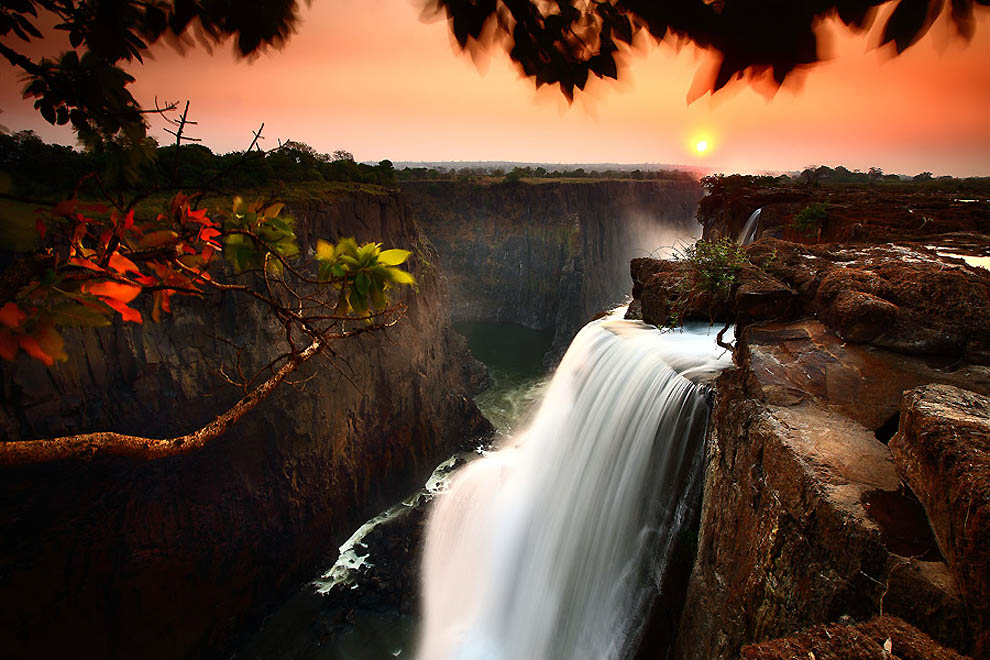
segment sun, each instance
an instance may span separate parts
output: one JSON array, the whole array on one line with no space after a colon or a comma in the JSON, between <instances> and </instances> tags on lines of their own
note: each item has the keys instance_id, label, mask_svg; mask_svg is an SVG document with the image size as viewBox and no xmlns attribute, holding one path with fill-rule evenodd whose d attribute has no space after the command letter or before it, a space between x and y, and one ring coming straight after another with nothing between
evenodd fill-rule
<instances>
[{"instance_id":1,"label":"sun","mask_svg":"<svg viewBox=\"0 0 990 660\"><path fill-rule=\"evenodd\" d=\"M703 154L708 150L709 146L707 140L703 139L697 141L695 145L695 149L699 154Z\"/></svg>"}]
</instances>

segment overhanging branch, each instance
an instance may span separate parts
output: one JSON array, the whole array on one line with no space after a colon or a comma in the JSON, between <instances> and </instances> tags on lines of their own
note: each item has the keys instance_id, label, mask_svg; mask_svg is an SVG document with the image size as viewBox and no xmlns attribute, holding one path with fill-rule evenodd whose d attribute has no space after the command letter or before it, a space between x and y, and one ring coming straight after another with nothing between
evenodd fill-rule
<instances>
[{"instance_id":1,"label":"overhanging branch","mask_svg":"<svg viewBox=\"0 0 990 660\"><path fill-rule=\"evenodd\" d=\"M268 379L249 392L232 407L198 430L181 436L160 439L134 436L113 432L98 432L41 440L0 443L0 465L28 465L63 460L88 460L98 456L115 456L147 461L194 452L220 436L232 425L253 409L263 400L291 373L322 350L325 345L325 339L317 339L283 365Z\"/></svg>"}]
</instances>

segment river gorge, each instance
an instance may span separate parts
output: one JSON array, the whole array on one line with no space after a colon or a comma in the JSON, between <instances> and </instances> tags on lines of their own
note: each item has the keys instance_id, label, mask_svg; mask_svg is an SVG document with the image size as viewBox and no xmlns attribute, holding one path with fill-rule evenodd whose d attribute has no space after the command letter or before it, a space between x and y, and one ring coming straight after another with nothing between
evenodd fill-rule
<instances>
[{"instance_id":1,"label":"river gorge","mask_svg":"<svg viewBox=\"0 0 990 660\"><path fill-rule=\"evenodd\" d=\"M465 660L858 657L888 642L899 659L983 657L990 652L986 540L990 528L990 272L971 261L990 256L990 204L941 194L761 186L724 187L704 196L698 182L686 180L527 183L407 182L399 189L334 191L289 203L303 248L313 251L317 236L352 236L410 247L419 290L405 294L406 320L383 335L360 337L337 363L317 368L303 387L282 389L201 453L143 464L114 458L2 468L3 531L0 646L13 656L377 658L392 656ZM232 356L230 347L198 330L201 323L226 327L256 365L269 360L278 332L256 308L229 302L152 324L79 331L70 337L72 359L50 371L24 360L4 369L0 429L6 442L105 428L149 434L201 423L236 397L217 383L212 355ZM689 261L663 258L702 235L751 239L729 296L716 300ZM828 217L811 237L790 224L802 208L828 204ZM358 567L343 583L332 578L342 544Z\"/></svg>"}]
</instances>

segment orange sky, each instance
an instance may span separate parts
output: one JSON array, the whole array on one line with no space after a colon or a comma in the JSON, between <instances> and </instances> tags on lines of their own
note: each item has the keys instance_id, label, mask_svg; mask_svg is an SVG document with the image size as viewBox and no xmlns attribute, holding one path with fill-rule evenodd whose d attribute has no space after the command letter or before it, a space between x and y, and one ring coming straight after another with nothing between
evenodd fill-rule
<instances>
[{"instance_id":1,"label":"orange sky","mask_svg":"<svg viewBox=\"0 0 990 660\"><path fill-rule=\"evenodd\" d=\"M301 28L282 52L265 55L253 62L237 61L226 47L210 55L198 49L183 57L165 47L156 49L155 59L135 69L134 95L149 106L154 99L191 99L197 135L218 152L246 147L256 126L265 121L266 148L277 145L277 138L305 141L320 151L346 148L360 160L501 160L559 162L660 162L704 165L723 171L785 170L823 163L864 169L875 165L893 173L990 174L990 11L978 12L976 36L968 47L951 38L943 20L928 38L894 60L871 48L870 42L835 29L835 57L768 99L750 88L739 88L686 105L686 95L701 58L695 50L645 44L629 57L627 75L618 83L596 83L570 107L555 90L536 91L530 81L521 79L505 55L496 52L481 72L469 57L454 52L444 23L422 23L411 0L324 0L304 9ZM31 127L47 138L72 144L71 132L47 126L18 95L21 84L9 68L0 69L0 122L13 130ZM690 148L701 134L711 146L703 157ZM156 125L152 134L167 138Z\"/></svg>"}]
</instances>

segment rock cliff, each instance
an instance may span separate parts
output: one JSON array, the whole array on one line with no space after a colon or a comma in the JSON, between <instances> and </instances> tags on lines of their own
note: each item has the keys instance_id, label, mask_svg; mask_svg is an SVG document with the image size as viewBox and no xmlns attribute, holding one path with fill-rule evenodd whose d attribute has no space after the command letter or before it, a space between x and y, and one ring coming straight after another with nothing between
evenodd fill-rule
<instances>
[{"instance_id":1,"label":"rock cliff","mask_svg":"<svg viewBox=\"0 0 990 660\"><path fill-rule=\"evenodd\" d=\"M738 323L733 368L719 377L708 443L698 547L672 657L689 659L805 657L856 657L879 636L897 638L893 657L957 657L950 651L930 651L939 644L978 658L987 655L986 545L972 540L988 536L990 452L986 445L990 383L990 271L975 265L990 252L986 202L928 201L928 227L900 228L897 243L885 243L896 224L890 218L912 218L920 207L917 197L888 198L874 215L860 191L829 190L831 212L816 236L792 236L791 219L817 192L794 188L757 190L728 199L706 198L700 213L708 234L737 235L752 210L762 207L761 228L730 295L725 300L707 300L690 265L634 260L635 312L651 323L670 324L671 299L693 291L681 313ZM812 625L866 620L892 614L860 628L839 627L834 635L821 627L793 636ZM743 649L745 645L777 638L788 639ZM904 644L915 644L920 651L904 654Z\"/></svg>"},{"instance_id":2,"label":"rock cliff","mask_svg":"<svg viewBox=\"0 0 990 660\"><path fill-rule=\"evenodd\" d=\"M4 657L178 658L212 655L269 604L290 592L363 518L420 485L430 469L463 443L491 429L470 400L470 360L465 343L449 326L447 283L436 267L437 254L416 226L400 192L339 190L290 204L303 250L312 248L316 237L350 236L413 249L418 292L406 294L407 319L385 333L356 338L339 347L339 356L300 375L303 385L281 388L217 441L198 453L144 464L119 459L0 468L0 617L4 619L0 640ZM241 300L210 301L176 301L176 314L159 324L119 325L70 337L70 361L47 370L24 359L3 367L0 427L4 441L106 429L146 435L169 435L195 429L237 398L216 374L220 359L233 360L234 351L213 333L247 346L241 357L252 367L264 366L277 349L280 332L258 308Z\"/></svg>"},{"instance_id":3,"label":"rock cliff","mask_svg":"<svg viewBox=\"0 0 990 660\"><path fill-rule=\"evenodd\" d=\"M451 313L455 320L508 321L536 329L556 330L551 355L559 357L578 330L594 315L628 295L628 265L630 258L647 255L697 230L693 215L702 190L697 182L685 179L652 181L604 181L483 184L457 181L412 182L401 184L419 222L440 254L440 268L451 280Z\"/></svg>"}]
</instances>

